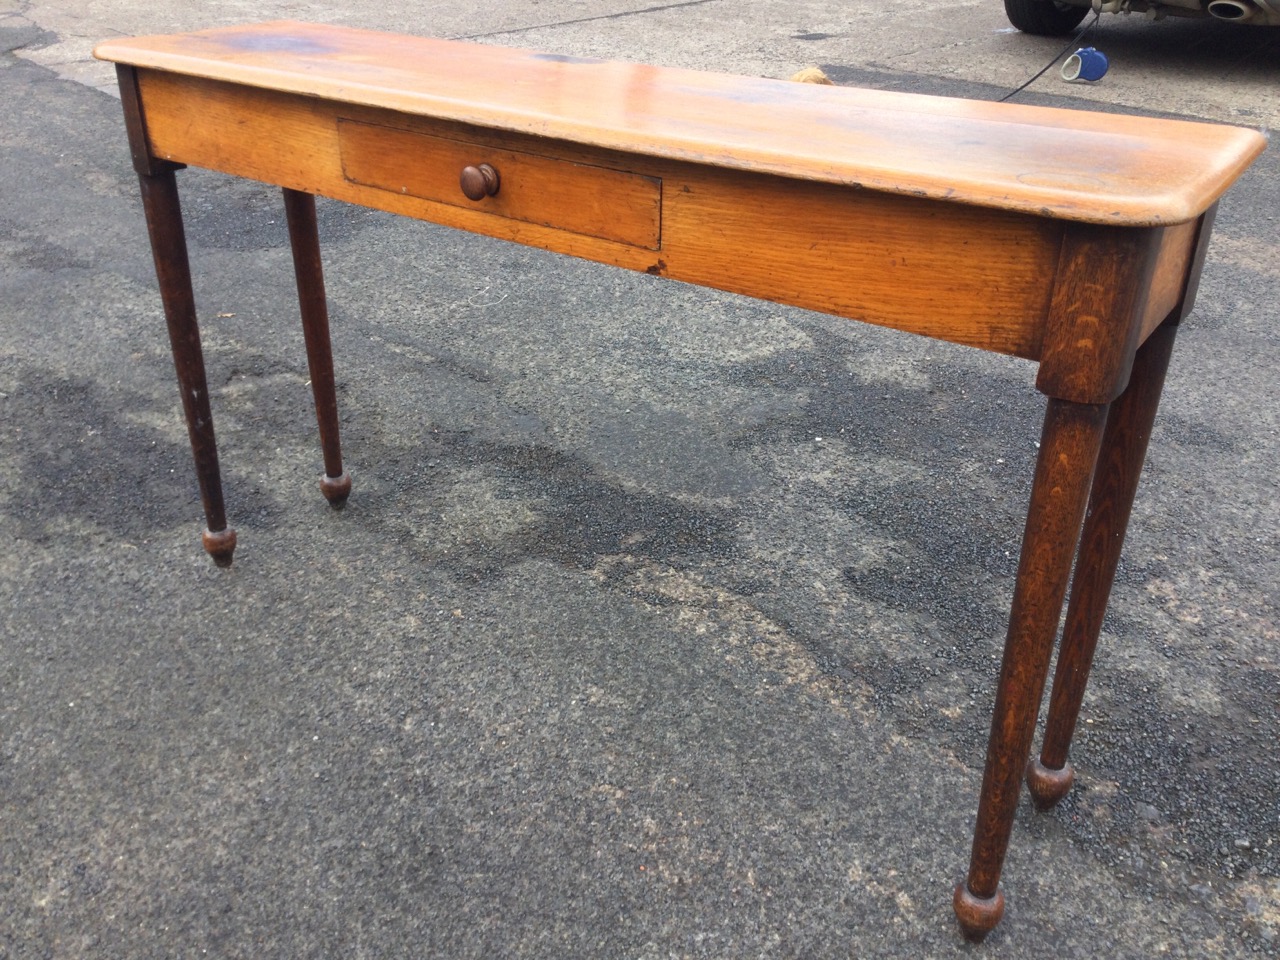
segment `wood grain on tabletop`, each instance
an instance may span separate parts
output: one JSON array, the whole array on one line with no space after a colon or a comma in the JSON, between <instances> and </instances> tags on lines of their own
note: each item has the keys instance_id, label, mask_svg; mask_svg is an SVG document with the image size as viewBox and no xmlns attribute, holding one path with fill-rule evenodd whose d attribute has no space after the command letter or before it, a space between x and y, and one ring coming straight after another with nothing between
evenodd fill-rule
<instances>
[{"instance_id":1,"label":"wood grain on tabletop","mask_svg":"<svg viewBox=\"0 0 1280 960\"><path fill-rule=\"evenodd\" d=\"M103 42L94 52L101 59L655 156L986 206L1072 220L1138 227L1187 222L1208 208L1266 145L1257 131L1234 127L806 84L588 59L493 46L283 21L199 32Z\"/></svg>"}]
</instances>

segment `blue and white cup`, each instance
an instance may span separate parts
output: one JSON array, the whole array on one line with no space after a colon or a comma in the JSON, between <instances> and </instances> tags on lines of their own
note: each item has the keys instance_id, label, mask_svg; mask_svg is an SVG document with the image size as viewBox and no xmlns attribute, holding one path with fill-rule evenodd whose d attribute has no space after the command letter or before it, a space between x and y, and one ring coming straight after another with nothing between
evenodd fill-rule
<instances>
[{"instance_id":1,"label":"blue and white cup","mask_svg":"<svg viewBox=\"0 0 1280 960\"><path fill-rule=\"evenodd\" d=\"M1099 80L1106 74L1109 65L1107 58L1104 54L1092 47L1079 48L1064 61L1061 71L1062 78L1067 81L1079 81L1095 82Z\"/></svg>"}]
</instances>

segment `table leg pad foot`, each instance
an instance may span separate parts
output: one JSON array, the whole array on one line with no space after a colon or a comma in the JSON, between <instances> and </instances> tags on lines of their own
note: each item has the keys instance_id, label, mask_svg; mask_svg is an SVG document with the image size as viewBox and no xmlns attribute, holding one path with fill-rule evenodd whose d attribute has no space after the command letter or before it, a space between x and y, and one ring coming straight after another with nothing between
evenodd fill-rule
<instances>
[{"instance_id":1,"label":"table leg pad foot","mask_svg":"<svg viewBox=\"0 0 1280 960\"><path fill-rule=\"evenodd\" d=\"M1068 793L1073 783L1074 773L1070 763L1066 763L1062 768L1057 770L1044 766L1038 758L1033 757L1028 763L1026 770L1026 781L1034 804L1039 810L1044 811L1052 808Z\"/></svg>"},{"instance_id":2,"label":"table leg pad foot","mask_svg":"<svg viewBox=\"0 0 1280 960\"><path fill-rule=\"evenodd\" d=\"M352 489L352 482L348 473L344 471L339 477L332 477L323 474L320 480L320 488L323 494L333 507L340 507L344 505Z\"/></svg>"},{"instance_id":3,"label":"table leg pad foot","mask_svg":"<svg viewBox=\"0 0 1280 960\"><path fill-rule=\"evenodd\" d=\"M205 530L202 535L202 542L205 550L219 567L230 567L236 543L236 532L230 528L219 531Z\"/></svg>"},{"instance_id":4,"label":"table leg pad foot","mask_svg":"<svg viewBox=\"0 0 1280 960\"><path fill-rule=\"evenodd\" d=\"M975 942L980 942L1000 921L1004 913L1005 903L1003 892L997 888L994 896L987 898L977 897L968 890L967 883L963 881L956 886L953 899L954 911L966 939Z\"/></svg>"}]
</instances>

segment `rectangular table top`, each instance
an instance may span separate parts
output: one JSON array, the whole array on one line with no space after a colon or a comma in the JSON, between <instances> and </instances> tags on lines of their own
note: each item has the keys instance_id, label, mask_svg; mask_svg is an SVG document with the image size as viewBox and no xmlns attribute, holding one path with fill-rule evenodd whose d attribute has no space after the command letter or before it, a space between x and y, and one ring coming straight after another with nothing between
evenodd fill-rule
<instances>
[{"instance_id":1,"label":"rectangular table top","mask_svg":"<svg viewBox=\"0 0 1280 960\"><path fill-rule=\"evenodd\" d=\"M496 46L284 21L189 33L107 41L96 47L95 56L127 65L391 110L633 153L1091 223L1121 226L1156 226L1192 221L1215 202L1263 149L1266 140L1254 130L1229 126L809 84L565 56Z\"/></svg>"}]
</instances>

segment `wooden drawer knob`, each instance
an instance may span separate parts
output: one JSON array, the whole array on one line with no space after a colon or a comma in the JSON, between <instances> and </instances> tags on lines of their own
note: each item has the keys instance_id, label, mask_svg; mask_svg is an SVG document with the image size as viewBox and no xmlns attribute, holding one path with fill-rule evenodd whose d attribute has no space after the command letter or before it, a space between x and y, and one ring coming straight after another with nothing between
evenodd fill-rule
<instances>
[{"instance_id":1,"label":"wooden drawer knob","mask_svg":"<svg viewBox=\"0 0 1280 960\"><path fill-rule=\"evenodd\" d=\"M497 170L486 162L476 166L467 166L461 171L460 182L462 191L466 197L473 201L482 201L485 197L496 195L499 189L500 182Z\"/></svg>"}]
</instances>

